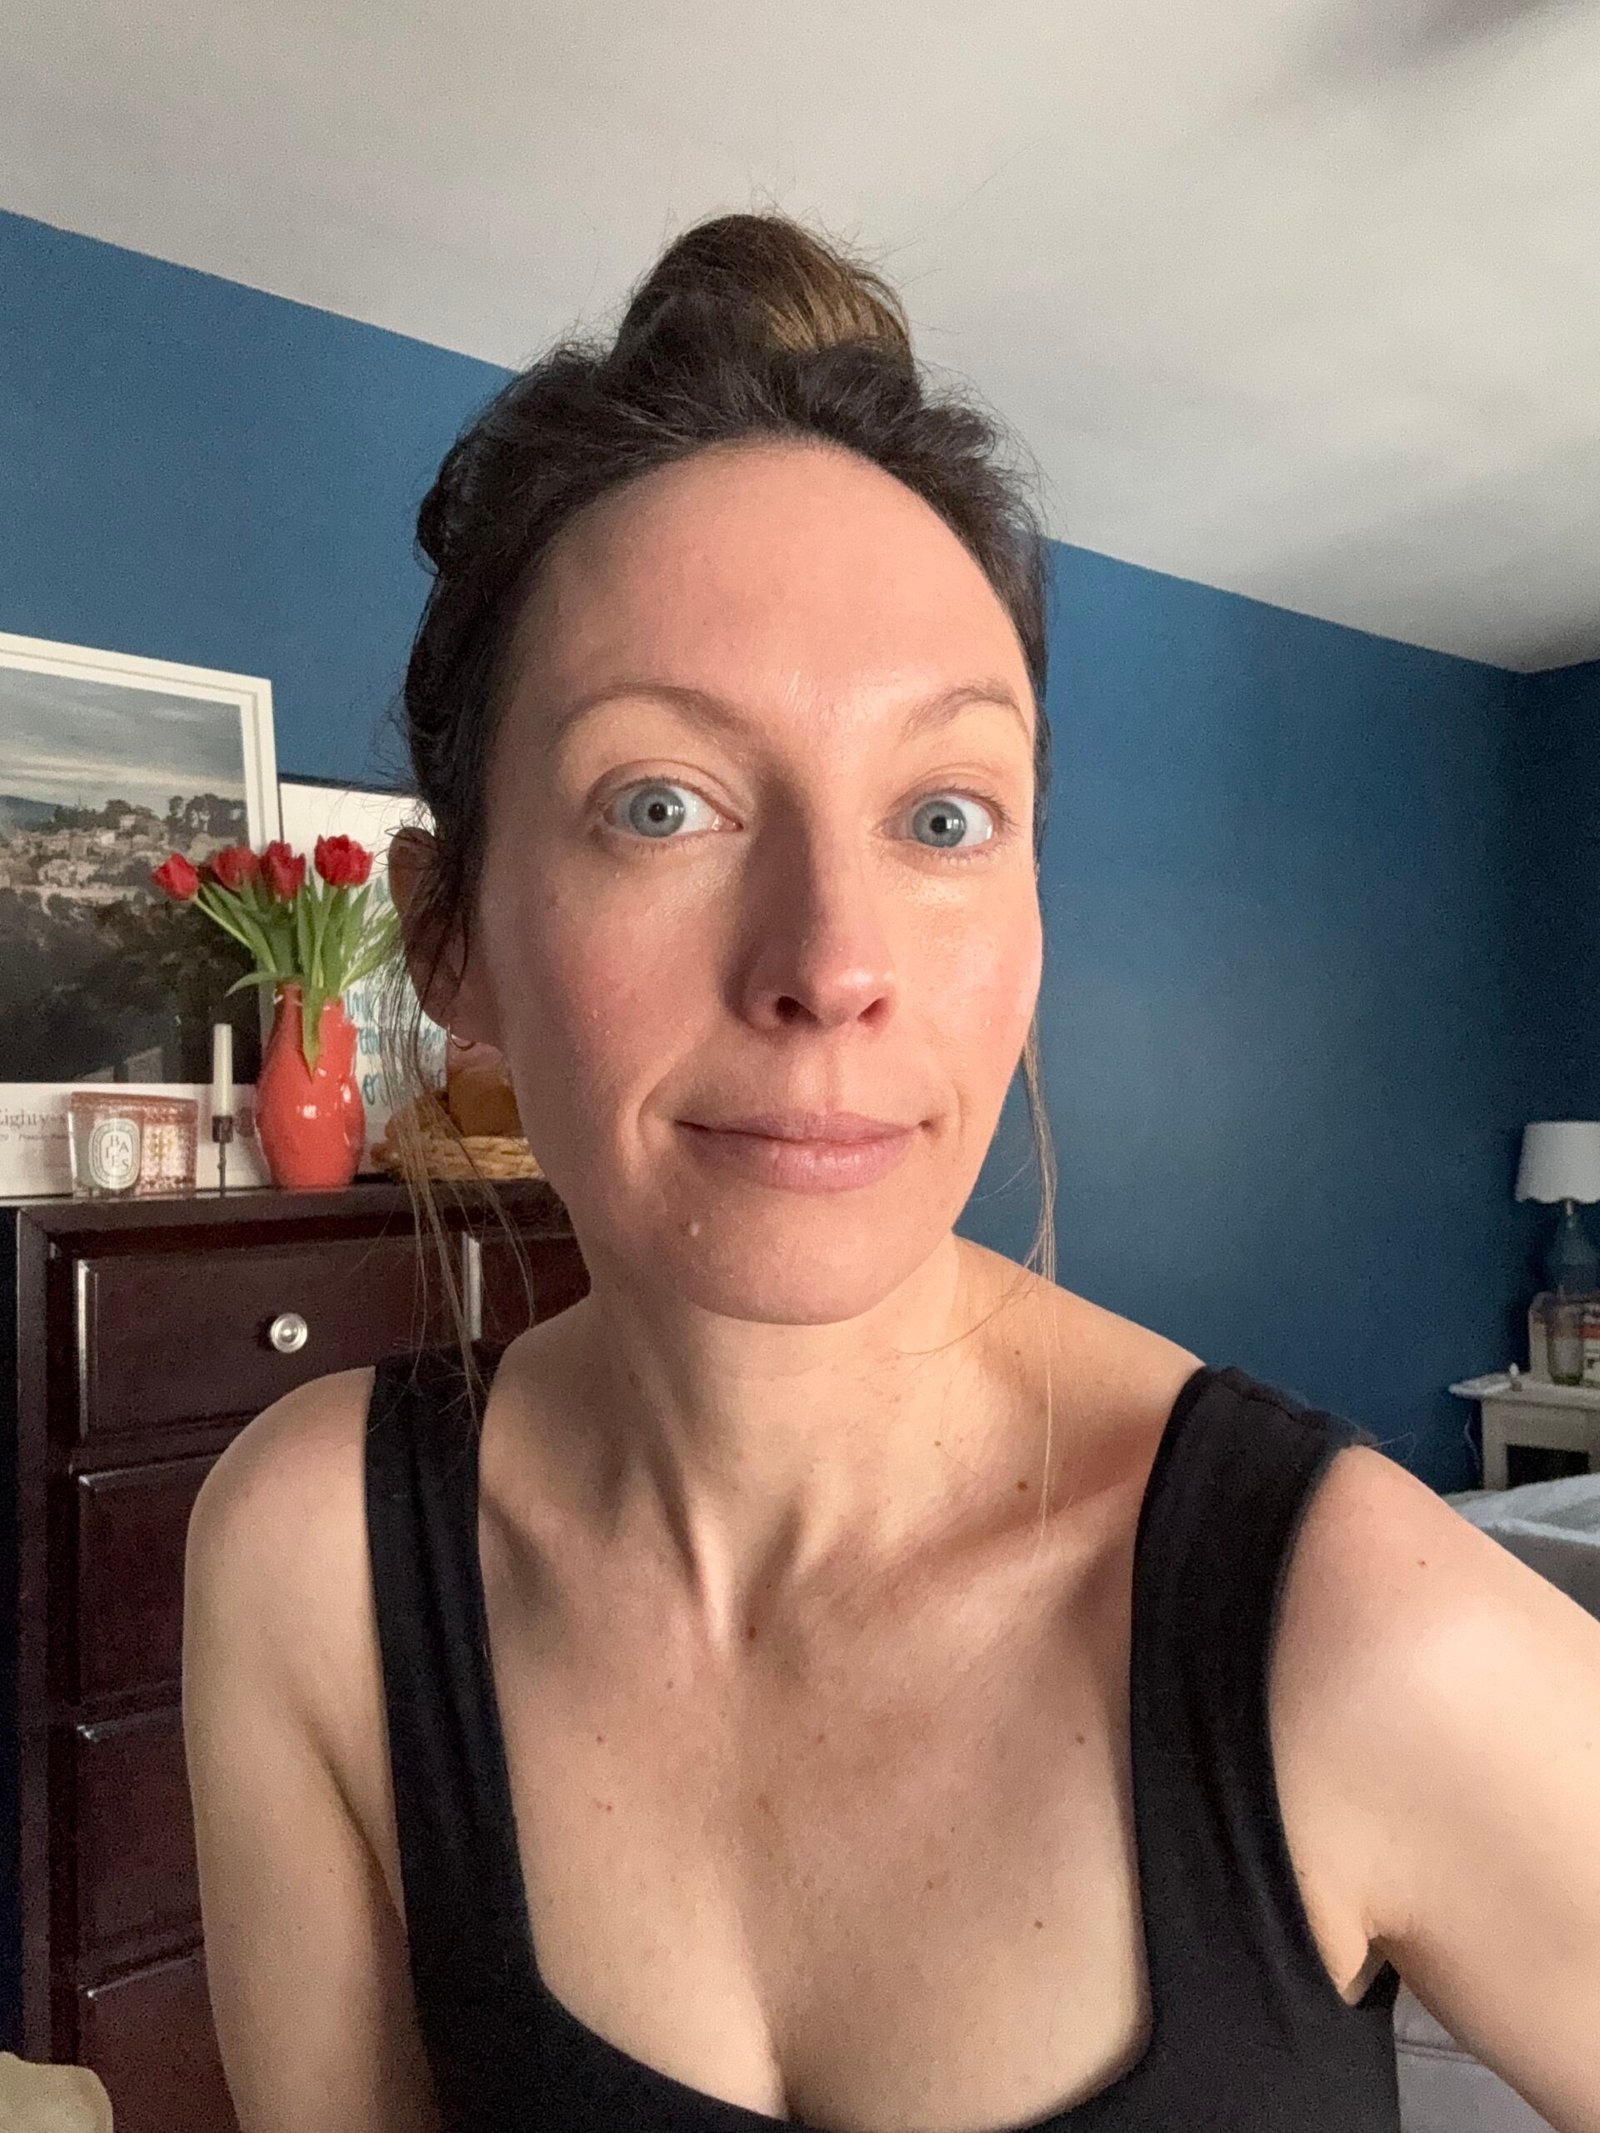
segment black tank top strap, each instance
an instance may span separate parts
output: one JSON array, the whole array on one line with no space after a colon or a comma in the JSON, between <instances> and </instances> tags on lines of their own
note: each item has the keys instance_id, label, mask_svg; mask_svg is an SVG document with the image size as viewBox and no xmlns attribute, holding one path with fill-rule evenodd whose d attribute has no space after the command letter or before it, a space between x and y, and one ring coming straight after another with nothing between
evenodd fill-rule
<instances>
[{"instance_id":1,"label":"black tank top strap","mask_svg":"<svg viewBox=\"0 0 1600 2133\"><path fill-rule=\"evenodd\" d=\"M1231 1367L1197 1374L1183 1390L1147 1480L1136 1545L1131 1683L1132 1759L1152 2001L1165 2022L1167 2050L1195 2067L1207 2063L1219 2038L1254 2027L1301 2053L1316 2027L1347 2046L1362 2023L1337 1990L1315 1942L1287 1844L1273 1764L1268 1711L1269 1671L1284 1583L1302 1521L1333 1456L1348 1444L1377 1445L1372 1432ZM1380 2058L1399 1977L1385 1965L1360 2006L1377 2017Z\"/></svg>"},{"instance_id":2,"label":"black tank top strap","mask_svg":"<svg viewBox=\"0 0 1600 2133\"><path fill-rule=\"evenodd\" d=\"M435 2071L462 2067L476 2105L496 2064L509 2070L530 2004L529 1943L514 1814L496 1705L478 1558L478 1433L481 1420L457 1348L440 1348L387 1359L376 1367L365 1440L366 1516L411 1971L421 2025ZM477 1350L483 1382L491 1379L500 1349ZM452 2125L460 2115L449 2097L441 2097Z\"/></svg>"}]
</instances>

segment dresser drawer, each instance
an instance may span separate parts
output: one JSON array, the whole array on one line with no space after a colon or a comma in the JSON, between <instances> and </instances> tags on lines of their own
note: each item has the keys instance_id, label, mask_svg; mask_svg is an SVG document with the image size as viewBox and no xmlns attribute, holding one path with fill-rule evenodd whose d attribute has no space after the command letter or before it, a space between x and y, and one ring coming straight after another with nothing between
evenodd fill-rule
<instances>
[{"instance_id":1,"label":"dresser drawer","mask_svg":"<svg viewBox=\"0 0 1600 2133\"><path fill-rule=\"evenodd\" d=\"M447 1296L436 1264L419 1271L419 1256L435 1249L407 1234L294 1242L270 1249L181 1251L90 1256L77 1262L78 1437L88 1441L211 1418L253 1414L305 1380L454 1337Z\"/></svg>"},{"instance_id":2,"label":"dresser drawer","mask_svg":"<svg viewBox=\"0 0 1600 2133\"><path fill-rule=\"evenodd\" d=\"M148 1953L150 1942L170 1946L198 1937L200 1926L198 1879L180 1708L172 1707L97 1724L78 1724L73 1736L78 1948L88 1973L107 1967L120 1949Z\"/></svg>"},{"instance_id":3,"label":"dresser drawer","mask_svg":"<svg viewBox=\"0 0 1600 2133\"><path fill-rule=\"evenodd\" d=\"M202 1949L79 1991L77 2060L98 2073L110 2097L116 2133L238 2133L212 2024Z\"/></svg>"},{"instance_id":4,"label":"dresser drawer","mask_svg":"<svg viewBox=\"0 0 1600 2133\"><path fill-rule=\"evenodd\" d=\"M184 1562L188 1523L196 1496L214 1458L200 1456L79 1476L75 1484L77 1517L77 1696L91 1697L133 1690L175 1689L181 1673Z\"/></svg>"}]
</instances>

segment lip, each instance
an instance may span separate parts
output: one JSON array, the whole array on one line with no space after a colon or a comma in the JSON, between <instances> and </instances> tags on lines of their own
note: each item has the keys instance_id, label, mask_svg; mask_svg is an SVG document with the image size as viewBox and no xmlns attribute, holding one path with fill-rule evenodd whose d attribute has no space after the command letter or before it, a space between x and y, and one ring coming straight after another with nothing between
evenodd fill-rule
<instances>
[{"instance_id":1,"label":"lip","mask_svg":"<svg viewBox=\"0 0 1600 2133\"><path fill-rule=\"evenodd\" d=\"M776 1189L812 1193L842 1192L872 1184L897 1166L908 1154L919 1127L886 1127L883 1123L834 1114L827 1121L832 1138L792 1138L793 1114L782 1121L791 1130L780 1135L740 1128L712 1128L681 1120L689 1149L706 1164ZM843 1126L853 1137L839 1137Z\"/></svg>"},{"instance_id":2,"label":"lip","mask_svg":"<svg viewBox=\"0 0 1600 2133\"><path fill-rule=\"evenodd\" d=\"M878 1140L913 1131L915 1127L849 1112L790 1111L707 1122L688 1120L682 1122L700 1130L727 1133L742 1133L791 1142L847 1145Z\"/></svg>"}]
</instances>

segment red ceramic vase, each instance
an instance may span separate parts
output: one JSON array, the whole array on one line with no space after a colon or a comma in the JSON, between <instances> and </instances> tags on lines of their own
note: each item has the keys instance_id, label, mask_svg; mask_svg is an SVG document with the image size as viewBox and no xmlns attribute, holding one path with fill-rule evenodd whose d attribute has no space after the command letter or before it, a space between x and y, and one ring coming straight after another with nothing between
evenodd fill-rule
<instances>
[{"instance_id":1,"label":"red ceramic vase","mask_svg":"<svg viewBox=\"0 0 1600 2133\"><path fill-rule=\"evenodd\" d=\"M365 1111L355 1074L356 1032L340 998L327 1001L322 1009L319 1056L314 1072L307 1069L302 1046L302 987L296 982L277 987L274 1019L256 1089L256 1122L260 1144L274 1180L279 1186L294 1189L339 1188L352 1182L365 1144Z\"/></svg>"}]
</instances>

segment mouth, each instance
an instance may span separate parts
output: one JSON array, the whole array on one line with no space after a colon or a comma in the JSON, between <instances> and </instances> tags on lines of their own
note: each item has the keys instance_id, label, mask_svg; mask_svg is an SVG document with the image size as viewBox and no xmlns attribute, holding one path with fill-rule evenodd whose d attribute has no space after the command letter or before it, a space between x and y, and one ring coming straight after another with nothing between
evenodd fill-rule
<instances>
[{"instance_id":1,"label":"mouth","mask_svg":"<svg viewBox=\"0 0 1600 2133\"><path fill-rule=\"evenodd\" d=\"M870 1185L889 1174L908 1156L921 1125L903 1126L854 1114L793 1114L714 1125L681 1120L696 1157L719 1172L782 1191L804 1193L841 1192Z\"/></svg>"},{"instance_id":2,"label":"mouth","mask_svg":"<svg viewBox=\"0 0 1600 2133\"><path fill-rule=\"evenodd\" d=\"M893 1139L915 1130L914 1126L853 1113L790 1112L755 1115L720 1121L685 1120L681 1123L701 1132L733 1133L797 1143L846 1146Z\"/></svg>"}]
</instances>

